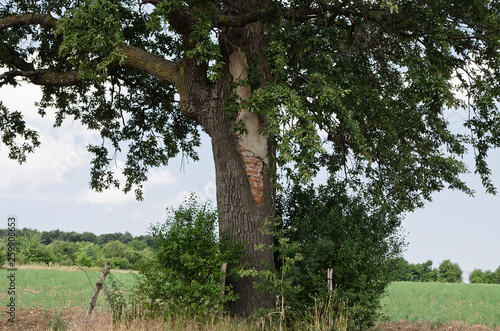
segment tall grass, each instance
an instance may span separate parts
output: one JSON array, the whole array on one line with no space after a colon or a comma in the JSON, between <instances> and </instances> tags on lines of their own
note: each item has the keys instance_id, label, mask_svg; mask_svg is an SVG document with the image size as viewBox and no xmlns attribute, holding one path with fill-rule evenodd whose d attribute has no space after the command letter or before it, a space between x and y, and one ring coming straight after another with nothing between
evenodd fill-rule
<instances>
[{"instance_id":1,"label":"tall grass","mask_svg":"<svg viewBox=\"0 0 500 331\"><path fill-rule=\"evenodd\" d=\"M122 320L117 320L106 299L105 293L100 294L96 307L88 324L83 324L83 317L93 291L93 287L99 278L101 271L97 269L88 272L39 269L33 270L16 270L16 306L17 310L16 325L18 330L101 330L105 331L138 330L166 330L179 331L183 330L224 331L299 330L347 330L349 317L345 310L338 307L332 301L317 301L315 307L306 312L301 320L286 327L280 321L280 316L274 312L263 314L258 318L252 320L236 319L227 317L217 318L215 314L211 317L203 319L187 315L179 314L174 316L165 314L166 318L147 318L144 310L136 310L130 305L126 306L127 311L120 315ZM118 281L121 291L128 292L132 289L135 279L134 275L121 273L110 273ZM7 270L0 270L0 288L7 289ZM13 327L7 321L6 315L0 312L1 317L0 328ZM0 302L7 302L8 298L7 291L0 291Z\"/></svg>"},{"instance_id":2,"label":"tall grass","mask_svg":"<svg viewBox=\"0 0 500 331\"><path fill-rule=\"evenodd\" d=\"M453 321L466 321L469 325L480 324L495 328L500 327L500 285L482 284L461 284L439 283L394 282L387 288L387 295L382 301L382 313L392 321L407 320L413 323L424 321L448 324Z\"/></svg>"},{"instance_id":3,"label":"tall grass","mask_svg":"<svg viewBox=\"0 0 500 331\"><path fill-rule=\"evenodd\" d=\"M337 320L329 321L325 315L307 316L304 322L280 330L279 323L279 318L273 321L267 318L250 320L227 317L219 318L214 315L212 319L199 319L195 317L182 315L152 318L137 316L133 318L125 318L120 321L114 321L111 312L99 311L92 315L88 323L83 322L83 315L80 311L73 309L67 310L44 310L33 312L29 319L20 317L16 322L17 330L29 331L68 330L76 331L91 330L113 331L136 330L153 331L157 330L180 331L274 331L282 330L305 331L332 331L336 330L343 331L348 330L345 318ZM0 322L0 330L7 324Z\"/></svg>"},{"instance_id":4,"label":"tall grass","mask_svg":"<svg viewBox=\"0 0 500 331\"><path fill-rule=\"evenodd\" d=\"M138 313L130 308L120 321L113 321L113 316L104 293L100 294L96 309L86 327L82 322L83 316L93 291L91 283L95 286L101 271L96 269L87 274L82 271L38 270L16 270L16 307L20 310L18 330L53 330L55 325L63 325L65 330L153 330L186 330L227 331L280 330L280 324L283 330L349 330L350 315L339 303L319 301L291 326L280 323L279 313L271 312L251 321L228 318L219 319L215 317L202 319L182 314L165 318L146 319L143 313ZM407 320L412 323L423 321L431 322L436 325L449 324L453 321L461 321L470 325L480 324L495 328L500 328L500 285L427 283L395 282L387 288L387 295L382 301L382 314L391 321ZM134 283L134 276L130 274L111 273L119 281L125 294L131 289ZM0 302L7 302L7 270L0 270Z\"/></svg>"}]
</instances>

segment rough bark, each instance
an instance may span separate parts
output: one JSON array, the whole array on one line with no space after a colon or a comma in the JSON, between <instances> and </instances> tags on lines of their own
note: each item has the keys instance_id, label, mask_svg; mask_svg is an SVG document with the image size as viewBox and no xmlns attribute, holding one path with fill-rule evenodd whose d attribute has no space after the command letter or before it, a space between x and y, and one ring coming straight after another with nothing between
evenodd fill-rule
<instances>
[{"instance_id":1,"label":"rough bark","mask_svg":"<svg viewBox=\"0 0 500 331\"><path fill-rule=\"evenodd\" d=\"M224 68L223 78L214 90L210 115L204 126L211 138L216 172L217 206L222 213L220 219L221 235L229 235L246 246L246 253L243 262L247 267L261 270L266 267L274 268L274 263L272 247L274 237L263 229L267 221L273 222L275 203L275 188L267 172L272 166L266 158L270 150L267 139L257 131L264 125L263 120L241 107L239 117L246 123L248 134L241 134L233 131L227 114L221 108L221 102L231 91L227 91L227 84L237 79L245 80L247 65L256 65L260 73L262 85L270 79L264 48L265 47L264 26L260 21L243 27L231 27L222 30L221 49L226 64ZM245 277L240 279L228 279L228 283L234 286L235 293L240 296L237 301L229 304L230 312L237 315L249 316L258 308L270 308L274 303L269 293L254 289L254 283L262 280L251 277ZM248 1L239 4L235 1L230 3L236 6L228 8L229 14L237 14L241 11L251 11L257 7L262 8L268 5L268 1ZM236 92L243 101L252 93L251 88L239 86ZM255 63L249 63L245 53L256 59ZM265 248L255 249L257 245Z\"/></svg>"}]
</instances>

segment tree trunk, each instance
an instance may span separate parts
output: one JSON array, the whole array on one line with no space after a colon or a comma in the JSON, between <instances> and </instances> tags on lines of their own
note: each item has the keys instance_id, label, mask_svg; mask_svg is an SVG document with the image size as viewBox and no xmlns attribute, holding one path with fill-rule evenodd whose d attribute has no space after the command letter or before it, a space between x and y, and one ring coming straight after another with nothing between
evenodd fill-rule
<instances>
[{"instance_id":1,"label":"tree trunk","mask_svg":"<svg viewBox=\"0 0 500 331\"><path fill-rule=\"evenodd\" d=\"M222 235L228 235L235 240L244 244L246 249L242 263L248 267L260 270L267 266L274 269L274 263L272 247L273 243L273 235L263 232L267 219L273 224L275 201L275 191L268 174L263 173L268 166L256 157L243 155L237 136L227 132L219 132L212 137L212 145L216 171L217 205L220 212L220 230ZM268 308L272 306L272 300L268 293L258 293L253 287L254 282L260 280L250 277L245 277L238 280L228 279L228 283L234 287L234 291L239 297L237 301L229 304L231 314L250 316L257 308ZM253 158L256 163L262 163L262 168L257 171L261 181L258 186L263 190L261 195L249 184L254 178L255 173L247 174L245 164L254 161L243 161ZM255 249L255 245L265 245L260 249ZM243 151L243 154L251 154L251 151Z\"/></svg>"},{"instance_id":2,"label":"tree trunk","mask_svg":"<svg viewBox=\"0 0 500 331\"><path fill-rule=\"evenodd\" d=\"M228 235L245 245L246 250L243 264L250 268L261 270L267 267L274 269L273 246L273 235L263 231L267 221L274 225L275 187L267 171L273 167L268 158L271 149L267 139L260 131L265 125L262 119L250 113L241 105L238 118L245 123L247 133L241 134L232 130L234 123L222 108L222 101L229 93L236 92L242 101L246 99L253 93L249 86L240 86L234 91L228 91L227 86L232 81L247 79L247 68L253 65L260 74L261 84L265 84L270 78L265 52L265 36L263 23L251 23L243 28L231 28L221 31L221 49L225 63L222 80L212 92L210 110L204 126L211 139L216 172L217 205L220 212L220 230L222 235ZM257 277L245 277L240 279L228 279L238 297L237 301L229 304L230 314L249 316L257 309L273 307L273 300L270 294L254 290L254 282L261 282ZM269 1L227 1L228 13L237 14L265 6ZM247 54L257 61L249 63Z\"/></svg>"}]
</instances>

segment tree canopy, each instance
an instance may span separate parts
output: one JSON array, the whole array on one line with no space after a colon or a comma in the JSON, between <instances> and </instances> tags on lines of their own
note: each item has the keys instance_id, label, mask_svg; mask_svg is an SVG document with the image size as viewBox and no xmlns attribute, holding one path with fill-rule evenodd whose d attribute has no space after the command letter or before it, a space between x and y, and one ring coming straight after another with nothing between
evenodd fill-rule
<instances>
[{"instance_id":1,"label":"tree canopy","mask_svg":"<svg viewBox=\"0 0 500 331\"><path fill-rule=\"evenodd\" d=\"M288 175L309 178L323 161L333 173L347 168L349 173L362 174L372 181L373 190L413 207L448 183L452 188L465 189L465 185L456 177L466 169L453 155L462 155L464 139L449 132L441 111L446 107L470 107L471 117L466 123L473 133L472 143L476 149L477 170L488 190L494 193L485 159L489 147L499 145L496 105L498 94L498 1L492 1L286 1L264 1L265 6L252 12L238 11L238 1L219 2L211 1L117 1L101 0L69 1L2 1L0 60L6 70L1 76L0 84L15 84L20 77L43 86L44 97L39 105L41 114L49 107L58 108L57 125L66 117L73 116L102 134L119 151L121 141L130 142L125 173L127 177L126 190L145 181L148 167L163 165L180 151L196 159L195 147L200 144L196 120L202 115L189 107L185 89L197 82L184 82L183 62L195 61L209 84L221 78L222 55L220 49L224 28L241 27L261 20L266 25L266 54L273 78L261 87L259 74L247 80L255 88L247 108L266 119L265 133L275 141L277 165L287 167L293 163L298 171ZM12 147L10 155L21 162L37 143L36 134L27 127L18 113L2 110L2 141ZM92 172L92 186L98 190L116 182L110 173L108 150L102 146L92 146L88 149L95 154ZM22 136L32 144L15 145L15 135ZM457 97L457 90L466 94L469 104ZM318 130L325 131L327 139L321 140Z\"/></svg>"},{"instance_id":2,"label":"tree canopy","mask_svg":"<svg viewBox=\"0 0 500 331\"><path fill-rule=\"evenodd\" d=\"M459 176L468 170L460 158L470 143L475 150L475 168L488 192L496 193L486 161L488 150L500 144L500 125L498 108L500 64L499 52L500 2L496 0L351 0L222 0L122 0L1 0L0 8L0 86L24 81L42 86L43 97L38 104L40 115L56 109L56 127L66 118L74 118L102 135L103 143L87 147L93 155L90 184L96 191L119 185L112 165L118 151L126 152L124 191L135 190L138 199L149 168L162 166L179 153L197 160L196 147L200 144L199 131L204 130L211 138L216 170L218 207L222 212L220 227L249 245L247 255L254 265L261 264L263 257L252 250L253 244L270 243L273 239L257 232L273 214L277 172L293 181L309 181L323 165L335 181L340 178L353 187L364 185L376 203L389 205L400 211L417 209L436 192L447 187L471 193ZM0 103L0 128L3 143L10 147L10 157L21 162L39 145L38 135L23 119L22 112L10 110ZM468 109L469 117L464 124L472 133L466 137L450 131L442 111L451 107ZM265 259L272 263L272 252L267 252Z\"/></svg>"}]
</instances>

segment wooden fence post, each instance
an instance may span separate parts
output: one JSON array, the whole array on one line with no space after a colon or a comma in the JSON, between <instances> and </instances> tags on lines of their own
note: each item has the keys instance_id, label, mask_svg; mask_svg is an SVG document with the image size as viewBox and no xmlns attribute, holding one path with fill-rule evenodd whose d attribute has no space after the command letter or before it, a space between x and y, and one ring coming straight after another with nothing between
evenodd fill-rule
<instances>
[{"instance_id":1,"label":"wooden fence post","mask_svg":"<svg viewBox=\"0 0 500 331\"><path fill-rule=\"evenodd\" d=\"M221 307L217 314L218 317L221 318L223 317L223 307L224 303L222 302L222 298L224 294L225 282L225 278L227 266L227 263L223 263L221 266L221 273L220 286L219 299L219 303Z\"/></svg>"},{"instance_id":2,"label":"wooden fence post","mask_svg":"<svg viewBox=\"0 0 500 331\"><path fill-rule=\"evenodd\" d=\"M327 271L327 282L328 286L329 298L330 301L328 305L329 306L332 304L331 299L332 301L333 285L333 268L328 268ZM330 327L332 327L334 322L333 320L333 316L332 316L330 311L328 311L329 319L329 323Z\"/></svg>"},{"instance_id":3,"label":"wooden fence post","mask_svg":"<svg viewBox=\"0 0 500 331\"><path fill-rule=\"evenodd\" d=\"M327 271L327 276L328 290L330 294L333 292L333 268L328 268Z\"/></svg>"},{"instance_id":4,"label":"wooden fence post","mask_svg":"<svg viewBox=\"0 0 500 331\"><path fill-rule=\"evenodd\" d=\"M110 269L109 265L105 265L102 273L100 277L98 282L96 283L96 287L90 301L84 320L85 324L87 322L94 308L99 293L101 289L107 275Z\"/></svg>"}]
</instances>

